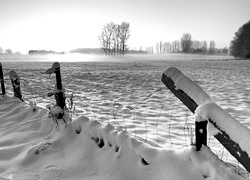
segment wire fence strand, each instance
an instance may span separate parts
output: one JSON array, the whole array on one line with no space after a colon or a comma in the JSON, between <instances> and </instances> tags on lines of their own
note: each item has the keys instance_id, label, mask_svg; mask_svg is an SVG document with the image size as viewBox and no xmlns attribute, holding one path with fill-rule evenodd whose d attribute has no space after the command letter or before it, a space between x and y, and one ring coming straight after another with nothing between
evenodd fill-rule
<instances>
[{"instance_id":1,"label":"wire fence strand","mask_svg":"<svg viewBox=\"0 0 250 180\"><path fill-rule=\"evenodd\" d=\"M107 90L108 93L124 93L128 95L140 94L141 99L134 101L130 100L125 102L118 102L114 99L109 99L111 106L101 108L103 99L95 95L100 92L96 89L93 81L93 85L87 90L92 93L81 94L81 90L74 89L75 94L73 98L75 102L78 101L82 104L75 105L77 113L73 112L75 116L82 114L90 115L92 118L97 119L102 118L102 120L112 124L129 133L132 135L142 137L147 142L152 140L160 145L167 144L174 148L182 146L182 147L186 147L189 145L194 143L193 137L194 130L192 126L192 117L184 107L180 108L178 107L182 105L169 104L165 102L167 104L160 105L160 110L157 117L151 116L149 112L152 105L149 101L153 99L153 95L168 88L164 87L138 88L125 88L113 87ZM32 74L26 78L21 79L21 86L24 90L24 96L28 96L24 100L29 101L36 100L40 98L51 100L54 98L48 97L46 93L53 91L54 84L54 80L49 76L42 75L41 81L34 80ZM229 167L246 179L250 176L248 172L243 170L238 161L234 164L230 163L226 163ZM215 150L211 147L212 151L216 153L219 158L225 162L229 160L232 161L230 155L224 147ZM21 126L30 123L50 119L47 117L42 117L11 126L0 128L1 131ZM175 125L176 121L179 117L175 114L184 114L184 119L183 124L179 127ZM182 144L175 141L176 131L180 131L181 128L182 132L182 140L179 141L184 143ZM155 121L155 139L151 138L154 134L150 130L153 121ZM11 89L10 81L7 77L4 82L7 82L7 88ZM142 134L141 124L138 124L140 119L145 119L142 122L144 129ZM209 136L208 146L215 141ZM171 94L167 91L166 96L174 99ZM0 104L15 102L20 102L18 101L11 101L7 102L0 102ZM70 95L66 95L66 99L70 97ZM164 123L160 120L163 119Z\"/></svg>"},{"instance_id":2,"label":"wire fence strand","mask_svg":"<svg viewBox=\"0 0 250 180\"><path fill-rule=\"evenodd\" d=\"M14 128L25 125L29 123L31 123L44 120L48 120L50 118L48 117L44 117L40 118L34 119L28 121L22 122L24 123L19 123L14 125L1 128L0 127L0 131L4 131L5 130Z\"/></svg>"}]
</instances>

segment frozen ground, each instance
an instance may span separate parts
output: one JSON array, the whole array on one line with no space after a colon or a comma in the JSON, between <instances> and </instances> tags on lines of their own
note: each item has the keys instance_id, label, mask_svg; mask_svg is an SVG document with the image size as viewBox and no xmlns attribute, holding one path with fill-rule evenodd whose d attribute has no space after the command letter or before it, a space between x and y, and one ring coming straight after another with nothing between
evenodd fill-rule
<instances>
[{"instance_id":1,"label":"frozen ground","mask_svg":"<svg viewBox=\"0 0 250 180\"><path fill-rule=\"evenodd\" d=\"M201 151L197 152L194 147L188 147L178 150L149 145L141 141L134 138L124 131L117 130L110 124L101 123L82 116L65 125L63 121L59 121L57 127L50 118L49 120L47 110L38 107L32 104L28 105L15 99L6 97L1 99L0 110L1 126L0 133L1 137L0 142L0 178L6 180L30 180L40 179L44 180L59 179L114 180L125 180L129 179L138 180L174 180L172 179L181 180L185 179L194 180L208 179L215 180L235 180L243 178L235 173L212 153L209 148L203 147Z\"/></svg>"},{"instance_id":2,"label":"frozen ground","mask_svg":"<svg viewBox=\"0 0 250 180\"><path fill-rule=\"evenodd\" d=\"M67 92L67 97L74 91L74 97L73 99L75 108L73 118L76 119L79 115L83 115L87 117L91 120L97 120L103 123L110 123L122 130L128 132L132 138L134 136L139 136L142 141L147 142L151 141L165 148L170 148L181 152L186 151L190 155L193 151L189 147L192 139L194 119L192 114L166 89L161 81L162 72L169 66L175 66L201 86L210 96L212 100L218 104L238 120L248 127L250 127L249 121L250 115L250 98L249 94L250 90L250 63L246 61L234 61L228 60L224 61L212 60L200 60L196 57L182 60L165 60L166 57L162 56L158 59L154 57L154 61L149 61L150 57L145 60L141 57L131 57L122 62L123 59L113 62L81 62L61 63L62 75L63 84ZM9 83L8 72L12 69L16 70L21 78L22 90L27 102L31 101L35 101L38 106L45 108L46 105L54 102L54 99L45 97L54 87L54 76L49 77L43 73L50 67L53 61L49 62L20 62L18 63L2 62L6 81L7 94L12 95L12 88ZM210 137L208 144L216 155L229 163L231 168L238 167L237 163L217 142L213 137ZM15 151L15 157L23 157L24 150L27 146ZM11 134L15 133L10 130L6 131ZM36 140L37 145L43 142ZM15 144L14 147L18 147L23 146ZM4 166L2 172L7 172ZM45 143L45 147L52 145ZM7 143L7 148L12 146ZM50 135L50 132L43 132ZM28 127L36 123L31 123Z\"/></svg>"}]
</instances>

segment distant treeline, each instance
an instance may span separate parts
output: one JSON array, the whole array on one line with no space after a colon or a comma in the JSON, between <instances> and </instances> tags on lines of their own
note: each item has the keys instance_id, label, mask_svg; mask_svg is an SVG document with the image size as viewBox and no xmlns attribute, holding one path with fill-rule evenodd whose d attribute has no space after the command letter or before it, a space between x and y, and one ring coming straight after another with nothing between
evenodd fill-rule
<instances>
[{"instance_id":1,"label":"distant treeline","mask_svg":"<svg viewBox=\"0 0 250 180\"><path fill-rule=\"evenodd\" d=\"M89 54L97 54L98 56L98 54L102 55L103 53L103 51L99 48L76 48L78 49L74 49L68 52L72 53L76 53Z\"/></svg>"},{"instance_id":2,"label":"distant treeline","mask_svg":"<svg viewBox=\"0 0 250 180\"><path fill-rule=\"evenodd\" d=\"M65 52L57 52L53 51L39 50L29 50L28 54L30 55L37 54L41 55L54 54L65 54Z\"/></svg>"},{"instance_id":3,"label":"distant treeline","mask_svg":"<svg viewBox=\"0 0 250 180\"><path fill-rule=\"evenodd\" d=\"M127 54L148 54L148 52L141 49L139 50L129 50L128 49Z\"/></svg>"},{"instance_id":4,"label":"distant treeline","mask_svg":"<svg viewBox=\"0 0 250 180\"><path fill-rule=\"evenodd\" d=\"M14 52L10 49L6 49L5 52L0 46L0 56L2 54L7 55L11 55L16 54L14 55L19 55L22 53L18 52Z\"/></svg>"},{"instance_id":5,"label":"distant treeline","mask_svg":"<svg viewBox=\"0 0 250 180\"><path fill-rule=\"evenodd\" d=\"M70 53L76 53L89 54L104 55L105 53L102 48L80 48L72 50L71 49ZM147 54L147 51L144 51L140 49L141 50L127 50L126 54ZM109 54L112 55L116 55L114 54Z\"/></svg>"},{"instance_id":6,"label":"distant treeline","mask_svg":"<svg viewBox=\"0 0 250 180\"><path fill-rule=\"evenodd\" d=\"M154 52L154 47L147 47L146 50L148 53L156 53L161 54L166 53L180 53L178 52L186 53L205 54L228 54L229 51L227 47L221 48L223 49L216 48L216 44L215 41L212 40L208 42L204 40L204 41L193 40L192 37L192 35L188 33L184 33L180 40L176 40L171 42L165 42L161 41L156 43L155 47L155 51L157 52Z\"/></svg>"}]
</instances>

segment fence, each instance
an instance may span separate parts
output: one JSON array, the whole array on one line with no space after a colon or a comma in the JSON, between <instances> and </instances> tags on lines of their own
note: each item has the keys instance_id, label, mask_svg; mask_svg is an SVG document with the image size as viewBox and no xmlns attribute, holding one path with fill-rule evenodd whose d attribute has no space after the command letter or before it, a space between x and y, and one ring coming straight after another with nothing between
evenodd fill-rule
<instances>
[{"instance_id":1,"label":"fence","mask_svg":"<svg viewBox=\"0 0 250 180\"><path fill-rule=\"evenodd\" d=\"M193 82L188 78L181 73L178 69L173 68L169 68L163 73L162 77L162 81L172 92L172 93L186 105L190 111L194 113L197 107L203 103L204 103L205 99L203 98L201 102L198 98L195 98L195 96L200 96L197 94L196 95L190 93L194 93L194 92L184 92L179 86L179 89L175 87L177 87L178 80L182 79L185 82L178 82L180 83L184 83L184 85L187 81L189 84L193 84L194 88L193 89L196 93L200 93L201 91L202 96L206 96L206 94L202 91L200 87ZM228 133L226 129L221 130L219 126L217 125L215 120L211 119L207 120L214 125L220 132L215 135L214 137L233 155L245 168L249 173L250 171L250 159L248 153L245 151L239 146L240 142L236 142L232 140ZM208 121L204 121L198 122L196 120L195 124L196 146L198 152L202 146L203 145L207 145L207 131L206 129ZM241 137L244 138L250 138L248 137ZM176 76L178 77L173 77Z\"/></svg>"},{"instance_id":2,"label":"fence","mask_svg":"<svg viewBox=\"0 0 250 180\"><path fill-rule=\"evenodd\" d=\"M192 111L190 112L194 112L195 110L200 104L196 102L190 97L184 91L175 89L175 84L171 77L166 76L166 74L163 74L162 80L167 87ZM201 123L197 122L196 123L196 146L198 151L201 148L202 144L207 145L207 141L206 128L207 121ZM234 149L232 154L236 153L239 157L239 152L235 143L230 141L226 141L229 139L224 137L225 134L218 135L214 138L220 139L219 141L229 149L229 150ZM58 92L57 96L56 94L55 96L56 102L58 106L63 107L65 104L65 95L63 95L62 87L60 87L60 83L59 82L59 87L57 86ZM21 89L15 87L20 87L20 80L19 78L19 83L18 85L18 80L16 85L15 86L15 81L20 77L16 76L12 76L15 77L10 79L14 79L13 80L14 85L13 87L14 93L14 95L20 99L22 99L22 96ZM159 92L163 89L161 88L157 89L155 89L148 95L134 106L130 106L131 111L133 111L136 115L136 113L140 114L140 112L136 112L136 108L138 104L143 101L149 98L150 98L150 96L156 92ZM49 73L55 73L57 78L60 74L60 68L59 64L54 64L51 69L46 72ZM171 138L170 129L172 128L171 121L172 116L174 109L174 107L172 107L168 110L170 111L169 116L169 134L168 134L170 142L172 143ZM113 103L112 114L114 121L118 118L115 111L117 107L122 106L118 104L120 103L114 104ZM244 166L244 161L245 159L250 160L244 157L243 160L241 160L244 154L245 153L240 153L239 161L240 161L245 168L249 171L247 168L248 161L247 160ZM151 111L146 108L144 113L146 118L145 122L145 126L146 132L148 127L147 123L147 113L151 113L149 112ZM165 108L160 106L159 111L161 111ZM14 92L20 89L20 93L16 93ZM160 117L159 116L157 121L156 126L159 121ZM123 127L130 126L129 123L128 125L124 125ZM5 86L1 85L2 89ZM1 80L1 83L5 81ZM61 94L59 98L59 93ZM121 118L124 120L124 117ZM147 137L144 138L147 139ZM205 132L203 133L200 132Z\"/></svg>"}]
</instances>

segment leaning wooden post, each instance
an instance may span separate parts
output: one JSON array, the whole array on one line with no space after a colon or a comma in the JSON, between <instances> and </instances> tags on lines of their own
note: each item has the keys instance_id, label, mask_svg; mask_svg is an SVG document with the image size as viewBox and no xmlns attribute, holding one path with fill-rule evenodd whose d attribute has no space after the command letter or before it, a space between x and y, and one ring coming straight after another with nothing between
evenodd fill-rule
<instances>
[{"instance_id":1,"label":"leaning wooden post","mask_svg":"<svg viewBox=\"0 0 250 180\"><path fill-rule=\"evenodd\" d=\"M195 83L187 77L181 73L181 71L173 67L171 67L164 71L162 77L162 81L177 98L185 105L186 105L189 110L194 113L197 107L202 104L206 102L210 101L210 99L208 95ZM220 132L214 136L230 153L232 155L243 165L248 172L250 172L250 154L248 154L243 150L242 149L237 142L233 141L227 133L226 131L220 130ZM218 127L217 126L213 119L208 119L208 121L216 127ZM198 127L197 130L198 131L202 132L202 130L205 126L205 124ZM198 141L203 142L203 141L205 137L205 133L204 135L203 133L204 137L200 139L198 139ZM198 122L197 120L197 123L205 123L205 121L202 121ZM199 145L195 147L199 150ZM182 83L185 82L185 84ZM185 81L180 81L183 80Z\"/></svg>"},{"instance_id":2,"label":"leaning wooden post","mask_svg":"<svg viewBox=\"0 0 250 180\"><path fill-rule=\"evenodd\" d=\"M195 110L198 106L184 91L180 89L176 89L176 87L172 79L163 73L162 77L162 81L168 88L177 98L181 100L181 102L188 107L190 111L194 113ZM207 128L206 130L207 125L207 121L204 121L198 122L196 120L195 125L195 130L196 144L195 142L196 150L199 151L203 145L207 146Z\"/></svg>"},{"instance_id":3,"label":"leaning wooden post","mask_svg":"<svg viewBox=\"0 0 250 180\"><path fill-rule=\"evenodd\" d=\"M20 84L20 78L17 73L13 70L12 69L9 73L9 74L11 81L13 89L14 95L14 97L16 97L20 99L22 101L23 101L22 96Z\"/></svg>"},{"instance_id":4,"label":"leaning wooden post","mask_svg":"<svg viewBox=\"0 0 250 180\"><path fill-rule=\"evenodd\" d=\"M55 95L56 103L57 106L61 107L61 109L64 109L65 105L65 98L62 85L60 69L60 64L57 62L56 62L51 66L53 67L49 69L46 71L46 75L47 74L55 73L56 75L56 85L54 95Z\"/></svg>"},{"instance_id":5,"label":"leaning wooden post","mask_svg":"<svg viewBox=\"0 0 250 180\"><path fill-rule=\"evenodd\" d=\"M4 96L5 95L5 91L4 78L2 69L2 65L0 62L0 77L1 85L2 95Z\"/></svg>"}]
</instances>

